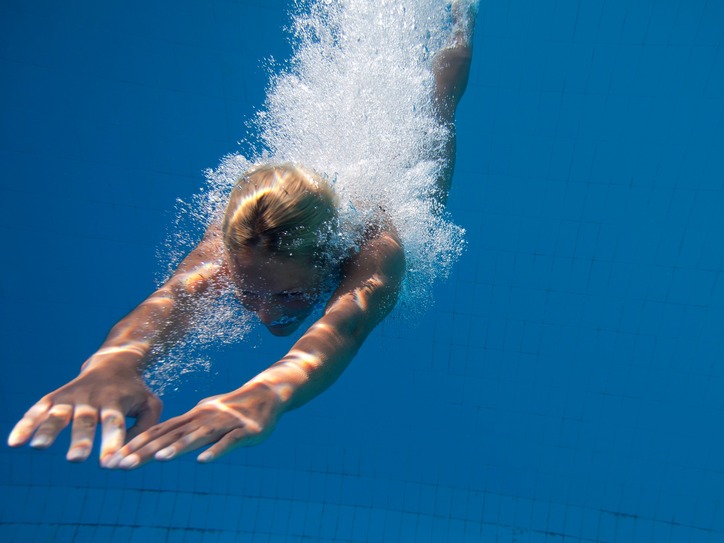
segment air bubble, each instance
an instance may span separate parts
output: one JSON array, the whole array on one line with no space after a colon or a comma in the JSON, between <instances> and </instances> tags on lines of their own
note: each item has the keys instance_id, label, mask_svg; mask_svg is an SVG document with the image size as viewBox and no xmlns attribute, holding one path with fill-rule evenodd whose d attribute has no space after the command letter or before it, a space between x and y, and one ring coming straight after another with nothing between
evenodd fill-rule
<instances>
[{"instance_id":1,"label":"air bubble","mask_svg":"<svg viewBox=\"0 0 724 543\"><path fill-rule=\"evenodd\" d=\"M180 202L178 217L163 252L168 265L163 280L200 238L208 225L221 220L230 192L237 178L254 164L267 161L300 163L330 179L340 202L339 224L325 235L332 245L329 256L332 261L359 249L362 234L370 221L389 220L395 227L405 249L408 270L396 312L400 315L420 314L431 303L433 283L445 279L464 248L464 230L452 222L431 195L435 193L436 181L447 164L442 154L451 132L437 121L432 104L433 78L431 68L433 53L444 48L451 32L450 11L443 0L398 0L391 2L311 0L299 3L290 28L293 35L293 56L283 72L270 59L266 65L273 67L265 103L248 125L239 127L239 134L251 133L253 138L242 141L242 151L224 157L216 169L206 171L207 185L189 203ZM226 310L215 316L209 310L207 330L219 330L219 337L211 341L231 342L244 338L250 325L248 319L239 326L221 326L220 318L239 319ZM202 339L211 338L212 334L204 332Z\"/></svg>"}]
</instances>

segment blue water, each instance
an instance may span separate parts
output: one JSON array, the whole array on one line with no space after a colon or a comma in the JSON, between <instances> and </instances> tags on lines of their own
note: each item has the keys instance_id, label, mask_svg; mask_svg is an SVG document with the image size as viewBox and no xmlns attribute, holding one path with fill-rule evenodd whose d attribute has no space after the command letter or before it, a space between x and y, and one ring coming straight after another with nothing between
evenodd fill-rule
<instances>
[{"instance_id":1,"label":"blue water","mask_svg":"<svg viewBox=\"0 0 724 543\"><path fill-rule=\"evenodd\" d=\"M470 86L458 114L458 166L449 208L468 233L468 248L449 281L436 287L436 304L416 325L389 322L378 328L340 381L316 401L286 416L266 444L229 455L213 465L197 466L191 457L126 473L101 471L94 460L77 466L64 462L67 434L50 451L0 449L0 541L171 541L175 542L290 541L716 542L724 540L724 147L724 3L702 0L486 1L481 7ZM189 199L203 183L202 169L215 166L245 135L244 121L262 104L267 76L260 59L288 57L290 51L280 27L287 23L286 2L60 2L7 0L0 5L0 172L3 281L0 287L0 344L2 348L2 426L4 434L39 396L72 378L112 324L152 291L161 267L156 253L173 221L176 198ZM180 378L164 395L166 417L185 411L200 398L235 388L282 353L288 344L258 332L248 337L250 345L211 349L212 368Z\"/></svg>"}]
</instances>

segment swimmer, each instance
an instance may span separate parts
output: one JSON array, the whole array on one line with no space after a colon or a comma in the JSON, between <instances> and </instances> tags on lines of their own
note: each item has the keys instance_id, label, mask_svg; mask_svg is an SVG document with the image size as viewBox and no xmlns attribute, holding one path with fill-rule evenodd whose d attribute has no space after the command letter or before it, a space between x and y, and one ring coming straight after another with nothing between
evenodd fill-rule
<instances>
[{"instance_id":1,"label":"swimmer","mask_svg":"<svg viewBox=\"0 0 724 543\"><path fill-rule=\"evenodd\" d=\"M210 444L196 459L208 463L238 447L258 444L268 436L286 411L299 407L330 387L349 364L369 334L395 306L405 272L405 252L394 225L381 210L342 259L330 259L325 232L333 231L340 204L332 186L324 177L296 163L269 163L253 166L235 183L222 220L210 226L198 246L181 262L171 279L112 328L103 345L82 366L77 378L39 400L18 422L8 438L9 446L50 447L64 427L71 426L71 441L66 459L77 463L89 457L99 423L101 427L100 463L102 467L132 469L152 460L168 460ZM298 329L324 295L331 278L336 282L321 317L304 332L288 353L238 389L202 400L189 412L159 424L162 401L146 387L142 375L160 346L175 342L189 329L205 298L232 286L243 303L274 336L288 336ZM471 61L475 2L454 1L451 5L454 25L451 40L433 59L434 101L439 122L450 126L452 135L445 150L447 163L433 196L443 205L450 187L455 157L454 114L466 88ZM126 431L126 417L135 418L135 425Z\"/></svg>"}]
</instances>

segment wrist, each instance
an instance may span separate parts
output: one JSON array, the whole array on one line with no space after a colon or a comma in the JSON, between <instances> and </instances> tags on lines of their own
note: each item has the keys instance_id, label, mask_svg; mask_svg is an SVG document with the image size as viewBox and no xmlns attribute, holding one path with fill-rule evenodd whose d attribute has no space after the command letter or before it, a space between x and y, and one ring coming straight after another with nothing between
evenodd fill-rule
<instances>
[{"instance_id":1,"label":"wrist","mask_svg":"<svg viewBox=\"0 0 724 543\"><path fill-rule=\"evenodd\" d=\"M302 377L296 374L288 368L285 368L275 365L261 373L255 377L241 388L244 389L262 387L267 389L273 396L278 405L281 412L285 412L293 408L301 384L306 381L306 375Z\"/></svg>"},{"instance_id":2,"label":"wrist","mask_svg":"<svg viewBox=\"0 0 724 543\"><path fill-rule=\"evenodd\" d=\"M85 373L89 371L106 370L114 372L132 373L139 375L143 372L146 366L146 354L143 349L132 346L126 346L122 347L102 347L81 365L81 373Z\"/></svg>"}]
</instances>

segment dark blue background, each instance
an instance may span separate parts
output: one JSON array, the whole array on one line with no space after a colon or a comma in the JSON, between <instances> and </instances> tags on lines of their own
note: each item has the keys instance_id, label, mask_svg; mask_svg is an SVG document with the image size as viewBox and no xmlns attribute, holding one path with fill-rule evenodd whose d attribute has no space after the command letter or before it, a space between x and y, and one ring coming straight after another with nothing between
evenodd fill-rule
<instances>
[{"instance_id":1,"label":"dark blue background","mask_svg":"<svg viewBox=\"0 0 724 543\"><path fill-rule=\"evenodd\" d=\"M561 541L712 542L724 539L724 341L724 3L702 0L488 0L481 6L470 87L459 111L459 161L449 209L468 230L469 247L450 280L437 288L435 307L415 326L391 321L378 328L340 382L313 403L285 417L271 439L259 448L240 450L211 466L198 466L189 458L128 473L104 472L93 462L74 466L63 461L68 436L48 452L0 449L0 539L7 541ZM0 5L0 223L3 275L0 287L0 344L2 348L2 426L4 433L43 394L73 377L113 323L152 291L160 266L156 253L173 221L176 198L188 199L203 183L203 173L247 135L244 123L263 102L266 79L262 58L288 58L286 3L278 1L3 1ZM202 397L234 388L284 352L286 343L255 332L247 345L212 351L212 373L191 376L165 395L166 417L181 413Z\"/></svg>"}]
</instances>

